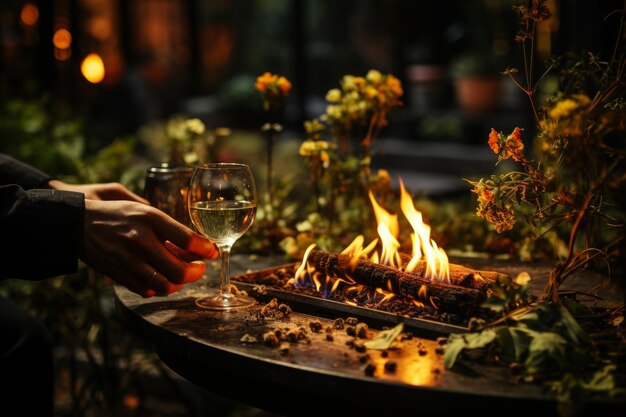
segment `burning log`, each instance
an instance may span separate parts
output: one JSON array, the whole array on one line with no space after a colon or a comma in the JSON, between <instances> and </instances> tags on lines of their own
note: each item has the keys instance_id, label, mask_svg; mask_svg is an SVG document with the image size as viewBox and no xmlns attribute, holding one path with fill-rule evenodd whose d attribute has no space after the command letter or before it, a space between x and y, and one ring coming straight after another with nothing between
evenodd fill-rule
<instances>
[{"instance_id":1,"label":"burning log","mask_svg":"<svg viewBox=\"0 0 626 417\"><path fill-rule=\"evenodd\" d=\"M443 310L453 313L469 314L477 308L484 299L489 281L479 277L476 272L457 265L451 265L451 281L460 284L469 284L465 286L449 284L430 280L419 274L425 270L425 266L410 273L399 270L395 268L371 262L365 259L354 258L350 256L319 251L311 251L307 259L307 264L323 275L339 278L350 279L360 284L373 288L381 288L400 295L409 296L419 300L430 300Z\"/></svg>"},{"instance_id":2,"label":"burning log","mask_svg":"<svg viewBox=\"0 0 626 417\"><path fill-rule=\"evenodd\" d=\"M505 274L493 271L474 270L457 264L449 264L450 274L450 284L466 287L481 289L496 281L500 277L505 277ZM418 277L426 277L426 261L420 261L415 269L409 273ZM401 254L400 257L404 268L410 262L410 256L406 254Z\"/></svg>"}]
</instances>

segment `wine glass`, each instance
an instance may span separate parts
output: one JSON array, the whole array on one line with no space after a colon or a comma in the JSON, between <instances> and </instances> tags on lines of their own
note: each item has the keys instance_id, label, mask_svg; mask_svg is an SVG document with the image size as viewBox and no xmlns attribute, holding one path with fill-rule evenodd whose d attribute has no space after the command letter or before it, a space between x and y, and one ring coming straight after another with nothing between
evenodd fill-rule
<instances>
[{"instance_id":1,"label":"wine glass","mask_svg":"<svg viewBox=\"0 0 626 417\"><path fill-rule=\"evenodd\" d=\"M254 179L248 166L244 164L232 163L209 163L196 166L190 181L188 200L189 211L192 222L200 233L214 242L219 250L221 258L221 273L220 288L217 294L196 299L196 303L199 307L211 310L229 310L248 307L256 303L256 299L245 296L230 294L230 255L231 249L236 240L246 232L253 222L256 214L257 200L256 189Z\"/></svg>"}]
</instances>

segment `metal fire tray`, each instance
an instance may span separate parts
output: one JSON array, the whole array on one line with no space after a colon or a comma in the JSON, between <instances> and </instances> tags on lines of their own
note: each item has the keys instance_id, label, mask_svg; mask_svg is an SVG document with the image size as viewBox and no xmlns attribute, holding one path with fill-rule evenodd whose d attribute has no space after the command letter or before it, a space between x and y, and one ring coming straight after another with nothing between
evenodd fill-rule
<instances>
[{"instance_id":1,"label":"metal fire tray","mask_svg":"<svg viewBox=\"0 0 626 417\"><path fill-rule=\"evenodd\" d=\"M344 317L350 316L367 320L371 325L388 326L394 326L400 322L404 322L405 327L411 329L419 336L433 339L440 336L445 336L452 333L463 333L469 330L464 327L422 318L411 317L365 307L351 305L341 302L278 289L266 285L261 294L257 290L262 278L270 275L283 268L293 270L299 263L290 263L234 276L232 280L239 290L243 290L261 301L265 301L275 298L288 304L293 308L301 312L329 318Z\"/></svg>"}]
</instances>

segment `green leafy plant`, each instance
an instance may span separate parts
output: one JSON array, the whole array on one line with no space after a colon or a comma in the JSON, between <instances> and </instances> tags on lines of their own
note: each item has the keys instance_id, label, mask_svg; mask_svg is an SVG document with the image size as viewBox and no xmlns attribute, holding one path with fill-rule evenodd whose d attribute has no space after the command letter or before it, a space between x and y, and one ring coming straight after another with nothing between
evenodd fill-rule
<instances>
[{"instance_id":1,"label":"green leafy plant","mask_svg":"<svg viewBox=\"0 0 626 417\"><path fill-rule=\"evenodd\" d=\"M446 367L451 368L469 351L488 362L510 366L524 381L545 381L555 390L562 414L576 413L593 392L616 394L619 390L616 375L623 371L617 365L624 352L623 333L606 319L616 315L623 317L623 306L612 311L595 311L559 294L560 285L577 271L602 265L610 272L612 266L624 264L624 227L626 171L624 146L626 134L623 115L626 61L624 10L621 11L620 36L610 61L603 61L591 53L581 58L569 57L551 60L545 73L535 81L533 63L534 34L538 23L551 17L544 0L534 0L527 6L515 6L520 18L520 30L516 38L524 54L524 74L520 79L518 69L508 69L504 72L528 97L537 125L533 160L528 156L521 128L516 127L509 134L491 129L488 145L498 158L498 164L505 161L518 168L470 182L478 201L477 216L489 222L498 233L521 227L532 240L553 235L555 243L564 242L565 250L555 249L555 253L563 255L553 265L542 300L536 300L529 296L527 286L529 277L522 276L515 282L498 282L484 306L501 315L491 323L474 321L473 333L449 336L444 359ZM560 68L560 90L542 106L536 99L538 86L547 74Z\"/></svg>"},{"instance_id":2,"label":"green leafy plant","mask_svg":"<svg viewBox=\"0 0 626 417\"><path fill-rule=\"evenodd\" d=\"M112 282L79 263L79 271L75 274L50 278L42 281L7 280L0 283L0 295L17 303L44 323L51 333L55 350L61 359L57 365L57 392L70 398L69 404L57 404L57 408L64 407L72 415L92 415L93 410L98 410L98 415L124 416L136 413L127 401L141 405L144 395L141 391L140 375L146 366L158 369L165 373L150 347L128 330L118 318L113 303ZM29 163L57 178L76 183L122 181L130 188L140 192L139 185L146 171L137 172L134 162L135 137L117 138L110 144L94 153L95 146L84 133L82 119L75 117L64 104L55 103L48 95L28 100L18 99L8 100L0 104L0 151Z\"/></svg>"},{"instance_id":3,"label":"green leafy plant","mask_svg":"<svg viewBox=\"0 0 626 417\"><path fill-rule=\"evenodd\" d=\"M535 1L529 6L516 7L521 19L521 29L517 36L525 55L525 82L519 79L517 69L509 69L505 71L529 98L537 123L537 134L534 146L535 160L526 156L522 135L523 129L517 127L509 134L491 130L488 143L500 162L511 159L521 168L471 182L479 203L477 215L492 224L499 233L521 225L531 237L538 238L555 233L566 246L564 257L553 267L545 294L546 299L556 302L560 285L571 275L582 268L597 266L596 260L600 260L608 267L625 263L624 252L618 249L624 240L624 216L626 205L623 191L626 185L626 170L624 144L626 133L623 116L624 98L626 91L626 47L618 40L612 60L603 63L597 55L589 54L581 59L567 58L552 60L546 72L561 68L561 89L541 108L536 101L535 94L543 76L537 81L533 80L532 44L537 23L551 17L543 1ZM622 34L624 29L622 13Z\"/></svg>"},{"instance_id":4,"label":"green leafy plant","mask_svg":"<svg viewBox=\"0 0 626 417\"><path fill-rule=\"evenodd\" d=\"M525 382L539 381L548 384L556 393L562 415L577 412L594 391L615 396L623 390L618 389L615 377L616 365L610 360L604 358L596 343L581 326L566 306L545 301L533 301L528 292L529 276L521 273L515 282L504 280L494 286L492 294L484 306L500 314L500 318L491 323L473 322L476 331L466 334L453 334L448 337L444 358L446 368L452 369L465 351L470 350L480 354L483 360L507 366ZM578 311L589 315L589 311L572 301L570 308L577 307ZM475 353L473 360L478 359Z\"/></svg>"},{"instance_id":5,"label":"green leafy plant","mask_svg":"<svg viewBox=\"0 0 626 417\"><path fill-rule=\"evenodd\" d=\"M300 154L306 161L309 171L309 177L313 191L313 213L298 226L298 235L282 243L290 255L302 254L308 245L315 242L323 249L336 250L345 247L354 236L363 233L375 233L367 193L372 190L381 199L389 196L391 179L386 171L371 172L371 150L373 142L380 132L389 122L389 114L402 104L400 98L403 93L400 81L391 74L384 75L376 70L370 70L365 77L348 75L341 78L340 87L329 90L325 96L328 103L326 112L318 118L304 122L307 138L301 145Z\"/></svg>"}]
</instances>

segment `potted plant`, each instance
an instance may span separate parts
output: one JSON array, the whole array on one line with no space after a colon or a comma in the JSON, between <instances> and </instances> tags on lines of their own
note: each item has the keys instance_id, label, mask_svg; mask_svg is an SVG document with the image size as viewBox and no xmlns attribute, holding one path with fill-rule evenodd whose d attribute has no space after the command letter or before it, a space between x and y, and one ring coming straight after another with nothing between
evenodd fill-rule
<instances>
[{"instance_id":1,"label":"potted plant","mask_svg":"<svg viewBox=\"0 0 626 417\"><path fill-rule=\"evenodd\" d=\"M458 103L462 109L471 114L477 115L492 111L499 107L502 95L502 78L499 72L501 69L498 65L498 61L493 55L486 52L479 51L465 54L453 61L450 66L450 73L453 80Z\"/></svg>"}]
</instances>

